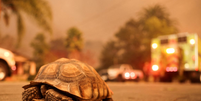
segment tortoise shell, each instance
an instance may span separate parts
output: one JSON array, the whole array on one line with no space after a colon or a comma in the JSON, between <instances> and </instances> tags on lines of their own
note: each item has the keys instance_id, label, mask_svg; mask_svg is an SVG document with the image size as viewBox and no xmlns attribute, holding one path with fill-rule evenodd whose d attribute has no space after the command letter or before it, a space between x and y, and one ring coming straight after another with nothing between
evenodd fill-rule
<instances>
[{"instance_id":1,"label":"tortoise shell","mask_svg":"<svg viewBox=\"0 0 201 101\"><path fill-rule=\"evenodd\" d=\"M94 68L86 64L74 59L70 59L63 58L56 60L57 61L45 65L41 67L39 71L34 80L30 82L30 85L45 84L47 84L56 88L67 93L74 95L81 99L91 99L89 100L98 99L111 98L111 97L113 93L112 92L107 85L101 78Z\"/></svg>"}]
</instances>

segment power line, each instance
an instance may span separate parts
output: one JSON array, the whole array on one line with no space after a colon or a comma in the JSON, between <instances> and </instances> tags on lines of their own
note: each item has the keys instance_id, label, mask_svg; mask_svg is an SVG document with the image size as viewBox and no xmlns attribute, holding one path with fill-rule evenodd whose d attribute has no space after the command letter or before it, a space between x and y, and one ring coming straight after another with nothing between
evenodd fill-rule
<instances>
[{"instance_id":1,"label":"power line","mask_svg":"<svg viewBox=\"0 0 201 101\"><path fill-rule=\"evenodd\" d=\"M91 17L77 25L79 26L80 25L81 26L91 21L100 17L104 15L104 13L107 13L111 11L124 4L124 2L125 4L127 0L122 0L122 1L115 5L114 5L110 8L105 10L98 14Z\"/></svg>"}]
</instances>

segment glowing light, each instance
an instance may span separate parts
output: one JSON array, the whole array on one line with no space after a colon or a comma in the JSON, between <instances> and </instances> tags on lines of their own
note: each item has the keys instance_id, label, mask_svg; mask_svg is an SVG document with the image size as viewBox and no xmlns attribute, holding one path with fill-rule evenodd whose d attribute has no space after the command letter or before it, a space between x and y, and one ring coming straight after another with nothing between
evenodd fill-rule
<instances>
[{"instance_id":1,"label":"glowing light","mask_svg":"<svg viewBox=\"0 0 201 101\"><path fill-rule=\"evenodd\" d=\"M129 78L130 74L127 72L123 75L125 75L125 78Z\"/></svg>"},{"instance_id":2,"label":"glowing light","mask_svg":"<svg viewBox=\"0 0 201 101\"><path fill-rule=\"evenodd\" d=\"M159 69L158 65L153 65L152 68L153 71L157 71Z\"/></svg>"},{"instance_id":3,"label":"glowing light","mask_svg":"<svg viewBox=\"0 0 201 101\"><path fill-rule=\"evenodd\" d=\"M175 52L175 49L173 48L170 48L166 49L166 52L169 54L171 54Z\"/></svg>"},{"instance_id":4,"label":"glowing light","mask_svg":"<svg viewBox=\"0 0 201 101\"><path fill-rule=\"evenodd\" d=\"M168 72L174 72L178 71L177 67L167 67L166 70Z\"/></svg>"},{"instance_id":5,"label":"glowing light","mask_svg":"<svg viewBox=\"0 0 201 101\"><path fill-rule=\"evenodd\" d=\"M0 80L1 80L5 77L5 73L4 72L0 72Z\"/></svg>"},{"instance_id":6,"label":"glowing light","mask_svg":"<svg viewBox=\"0 0 201 101\"><path fill-rule=\"evenodd\" d=\"M192 58L193 61L195 61L195 55L193 55Z\"/></svg>"},{"instance_id":7,"label":"glowing light","mask_svg":"<svg viewBox=\"0 0 201 101\"><path fill-rule=\"evenodd\" d=\"M197 66L195 69L197 72L199 70Z\"/></svg>"},{"instance_id":8,"label":"glowing light","mask_svg":"<svg viewBox=\"0 0 201 101\"><path fill-rule=\"evenodd\" d=\"M173 67L172 71L173 70L175 72L178 70L177 67Z\"/></svg>"},{"instance_id":9,"label":"glowing light","mask_svg":"<svg viewBox=\"0 0 201 101\"><path fill-rule=\"evenodd\" d=\"M155 49L159 46L155 43L153 43L152 46L153 49Z\"/></svg>"},{"instance_id":10,"label":"glowing light","mask_svg":"<svg viewBox=\"0 0 201 101\"><path fill-rule=\"evenodd\" d=\"M135 73L133 72L131 73L130 74L131 78L134 78L135 77Z\"/></svg>"},{"instance_id":11,"label":"glowing light","mask_svg":"<svg viewBox=\"0 0 201 101\"><path fill-rule=\"evenodd\" d=\"M194 45L195 44L195 40L194 39L190 39L190 44Z\"/></svg>"},{"instance_id":12,"label":"glowing light","mask_svg":"<svg viewBox=\"0 0 201 101\"><path fill-rule=\"evenodd\" d=\"M11 54L9 52L5 52L4 55L6 57L7 57Z\"/></svg>"},{"instance_id":13,"label":"glowing light","mask_svg":"<svg viewBox=\"0 0 201 101\"><path fill-rule=\"evenodd\" d=\"M14 71L16 70L16 66L14 66L10 68Z\"/></svg>"}]
</instances>

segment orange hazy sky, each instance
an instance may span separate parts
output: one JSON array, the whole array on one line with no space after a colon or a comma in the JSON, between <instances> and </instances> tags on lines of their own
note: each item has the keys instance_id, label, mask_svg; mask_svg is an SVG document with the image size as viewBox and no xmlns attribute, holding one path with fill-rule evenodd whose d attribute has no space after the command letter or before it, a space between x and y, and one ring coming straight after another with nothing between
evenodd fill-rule
<instances>
[{"instance_id":1,"label":"orange hazy sky","mask_svg":"<svg viewBox=\"0 0 201 101\"><path fill-rule=\"evenodd\" d=\"M178 25L177 25L181 33L182 32L192 32L201 33L201 27L200 29L201 23L201 1L199 0L98 0L100 1L94 0L89 0L85 1L81 0L62 0L56 1L50 0L50 3L52 6L54 21L53 25L55 34L56 33L60 33L61 35L65 34L67 29L70 27L75 26L77 27L83 32L85 39L90 40L99 40L106 41L110 39L119 29L120 27L124 26L125 22L132 18L137 19L138 17L139 12L144 8L149 6L153 6L155 4L160 4L165 7L167 12L169 13L171 18L176 20L178 21Z\"/></svg>"},{"instance_id":2,"label":"orange hazy sky","mask_svg":"<svg viewBox=\"0 0 201 101\"><path fill-rule=\"evenodd\" d=\"M52 8L53 18L53 24L52 22L53 30L53 36L50 38L62 37L66 36L66 31L71 27L77 27L83 34L85 42L88 40L94 40L104 42L106 42L111 39L116 32L131 18L136 19L139 17L138 15L140 11L144 8L155 5L155 4L159 4L165 7L167 12L170 14L170 18L179 21L177 26L181 32L193 32L201 34L201 0L47 0ZM35 24L24 15L25 23L26 27L26 31L21 48L21 50L26 51L30 51L30 41L37 33L42 31ZM11 16L10 27L5 27L2 23L2 16L1 18L0 29L3 33L1 34L11 34L15 37L17 28L16 25L16 16ZM11 15L15 15L12 12Z\"/></svg>"}]
</instances>

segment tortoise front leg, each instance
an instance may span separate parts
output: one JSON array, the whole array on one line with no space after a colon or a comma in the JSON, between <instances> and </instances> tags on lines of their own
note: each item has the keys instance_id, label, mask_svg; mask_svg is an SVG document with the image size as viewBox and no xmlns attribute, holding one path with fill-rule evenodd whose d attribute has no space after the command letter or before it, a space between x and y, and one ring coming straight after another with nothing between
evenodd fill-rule
<instances>
[{"instance_id":1,"label":"tortoise front leg","mask_svg":"<svg viewBox=\"0 0 201 101\"><path fill-rule=\"evenodd\" d=\"M73 99L72 98L62 94L53 89L50 89L46 91L45 97L45 101L73 101Z\"/></svg>"},{"instance_id":2,"label":"tortoise front leg","mask_svg":"<svg viewBox=\"0 0 201 101\"><path fill-rule=\"evenodd\" d=\"M36 86L35 87L31 87L24 90L22 94L22 100L25 101L32 101L34 99L40 99L41 97L40 89Z\"/></svg>"}]
</instances>

